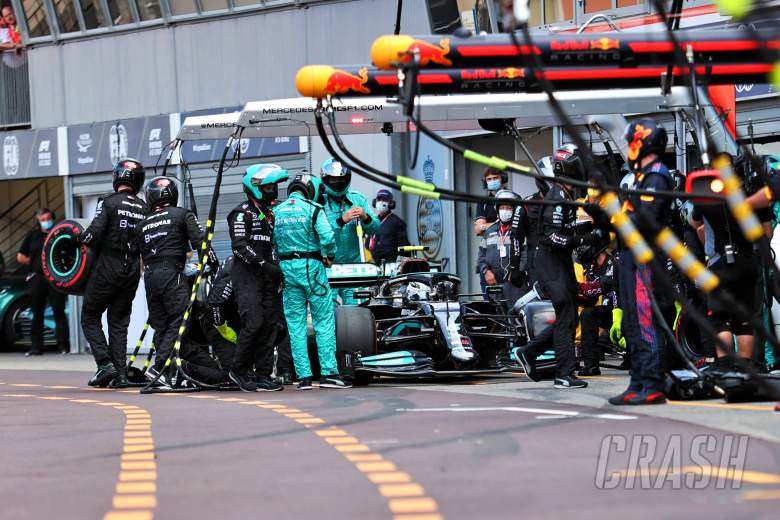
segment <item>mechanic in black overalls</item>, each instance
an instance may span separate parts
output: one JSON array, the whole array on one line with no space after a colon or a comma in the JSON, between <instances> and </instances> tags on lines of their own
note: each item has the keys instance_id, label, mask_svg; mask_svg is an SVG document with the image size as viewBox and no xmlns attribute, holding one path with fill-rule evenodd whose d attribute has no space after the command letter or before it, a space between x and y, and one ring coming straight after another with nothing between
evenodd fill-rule
<instances>
[{"instance_id":1,"label":"mechanic in black overalls","mask_svg":"<svg viewBox=\"0 0 780 520\"><path fill-rule=\"evenodd\" d=\"M494 197L500 201L495 204L499 220L485 231L480 244L478 260L478 266L488 285L501 285L503 290L502 299L506 300L509 308L526 292L525 279L524 248L525 211L521 205L522 199L515 193L509 190L500 190Z\"/></svg>"},{"instance_id":2,"label":"mechanic in black overalls","mask_svg":"<svg viewBox=\"0 0 780 520\"><path fill-rule=\"evenodd\" d=\"M392 194L388 189L379 189L372 203L380 222L380 228L377 234L366 237L366 243L375 264L380 265L384 262L396 262L399 253L397 248L410 245L407 234L407 223L392 211L397 207Z\"/></svg>"},{"instance_id":3,"label":"mechanic in black overalls","mask_svg":"<svg viewBox=\"0 0 780 520\"><path fill-rule=\"evenodd\" d=\"M29 290L32 319L30 334L31 344L30 350L24 354L28 356L42 355L44 347L43 337L44 327L44 315L47 302L51 305L56 324L56 336L58 349L63 355L68 353L69 333L67 318L65 314L65 306L66 296L53 288L43 276L42 253L46 237L53 226L56 218L55 214L47 208L40 208L35 213L36 227L25 236L17 256L17 260L20 264L29 266L29 272L26 278ZM0 266L0 277L4 267Z\"/></svg>"},{"instance_id":4,"label":"mechanic in black overalls","mask_svg":"<svg viewBox=\"0 0 780 520\"><path fill-rule=\"evenodd\" d=\"M248 166L242 182L247 199L231 211L227 218L234 258L231 274L232 285L241 318L241 325L229 374L231 380L244 391L278 391L284 388L264 374L255 374L252 365L273 355L273 342L280 316L278 306L280 285L284 277L273 250L274 215L270 207L278 197L277 183L287 179L287 172L276 165L259 164Z\"/></svg>"},{"instance_id":5,"label":"mechanic in black overalls","mask_svg":"<svg viewBox=\"0 0 780 520\"><path fill-rule=\"evenodd\" d=\"M579 236L575 234L576 208L566 203L574 201L571 186L553 181L544 199L551 204L544 207L540 223L541 229L539 245L536 250L535 268L542 291L552 302L557 317L553 329L553 343L556 355L556 362L554 388L585 388L588 384L575 375L576 364L574 342L577 324L577 294L578 288L573 265L572 252L576 247L593 244L603 239L608 233L598 229L584 236ZM585 181L584 167L575 146L569 145L555 152L553 168L556 177L562 176ZM535 359L545 351L544 343L535 341L523 348L515 350L516 358L523 366L531 379L535 373Z\"/></svg>"},{"instance_id":6,"label":"mechanic in black overalls","mask_svg":"<svg viewBox=\"0 0 780 520\"><path fill-rule=\"evenodd\" d=\"M614 405L662 404L666 402L665 389L664 356L666 348L666 338L652 309L651 296L653 296L662 312L669 313L674 301L653 285L653 274L649 265L639 265L628 247L620 250L619 279L620 300L623 310L622 332L627 341L631 363L631 377L629 387L620 395L610 398L609 402ZM629 123L624 137L629 144L628 165L635 174L635 190L674 190L674 182L667 168L661 160L661 154L665 151L668 139L664 128L651 119L640 119ZM667 226L671 220L672 202L668 197L630 194L625 198L624 209L630 216L643 236L652 237L654 230L643 224L648 221L654 222L657 227ZM656 261L665 263L665 256L659 249L654 249Z\"/></svg>"},{"instance_id":7,"label":"mechanic in black overalls","mask_svg":"<svg viewBox=\"0 0 780 520\"><path fill-rule=\"evenodd\" d=\"M196 255L201 254L201 245L207 236L193 212L177 206L179 196L176 181L169 177L156 177L150 181L145 190L147 203L150 207L150 214L139 227L138 239L144 267L144 279L148 309L148 322L155 331L154 339L157 350L154 366L147 371L149 378L156 378L171 354L185 313L189 305L190 287L183 273L187 253L191 246ZM213 251L208 249L208 264L215 270L218 264Z\"/></svg>"},{"instance_id":8,"label":"mechanic in black overalls","mask_svg":"<svg viewBox=\"0 0 780 520\"><path fill-rule=\"evenodd\" d=\"M541 205L525 204L526 216L526 229L525 233L526 237L526 259L529 284L532 285L537 279L534 268L535 252L537 246L539 242L539 236L541 227L539 223L544 207ZM535 181L538 191L527 197L527 200L539 201L543 200L550 187L550 183L540 179L535 179ZM545 156L536 163L543 175L553 178L552 163L552 156Z\"/></svg>"},{"instance_id":9,"label":"mechanic in black overalls","mask_svg":"<svg viewBox=\"0 0 780 520\"><path fill-rule=\"evenodd\" d=\"M611 330L616 323L618 328L622 322L622 311L618 304L617 289L617 261L607 249L609 245L608 237L602 243L587 247L579 248L576 253L578 263L583 266L584 280L580 285L579 292L583 309L580 316L581 332L581 348L584 367L579 370L579 376L589 376L600 375L599 363L603 349L600 343L599 329Z\"/></svg>"},{"instance_id":10,"label":"mechanic in black overalls","mask_svg":"<svg viewBox=\"0 0 780 520\"><path fill-rule=\"evenodd\" d=\"M707 265L720 280L720 287L729 292L744 307L754 316L758 313L755 288L760 278L761 261L752 243L745 238L738 223L725 203L718 204L694 205L691 218L693 227L703 226L705 220L711 226L714 254L708 261ZM754 329L749 321L737 315L731 306L724 302L709 297L708 304L710 320L720 339L728 345L732 344L736 335L738 363L734 364L722 349L716 344L717 362L717 370L724 371L734 370L744 372L749 368L760 369L761 365L753 362L754 338ZM768 207L756 211L756 215L763 224L771 221L771 213ZM747 160L741 159L734 168L734 172L744 178Z\"/></svg>"},{"instance_id":11,"label":"mechanic in black overalls","mask_svg":"<svg viewBox=\"0 0 780 520\"><path fill-rule=\"evenodd\" d=\"M98 368L88 385L103 387L110 384L122 386L126 384L127 330L130 322L132 305L140 278L140 255L136 237L137 227L147 216L148 208L145 202L136 196L145 179L145 170L141 163L133 159L123 159L118 162L113 171L113 187L116 192L99 201L93 221L77 240L82 243L98 249L99 253L88 279L83 298L81 321L83 333L89 343ZM107 310L108 342L103 332L101 317Z\"/></svg>"}]
</instances>

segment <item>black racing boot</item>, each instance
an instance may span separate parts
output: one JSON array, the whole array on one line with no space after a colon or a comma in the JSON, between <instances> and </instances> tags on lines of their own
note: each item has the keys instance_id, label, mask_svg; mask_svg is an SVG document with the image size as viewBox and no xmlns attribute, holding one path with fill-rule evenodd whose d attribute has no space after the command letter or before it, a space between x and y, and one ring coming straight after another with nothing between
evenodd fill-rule
<instances>
[{"instance_id":1,"label":"black racing boot","mask_svg":"<svg viewBox=\"0 0 780 520\"><path fill-rule=\"evenodd\" d=\"M279 391L283 390L283 386L279 383L275 381L268 377L262 376L258 376L256 379L256 383L257 391L265 391L270 392L275 391Z\"/></svg>"},{"instance_id":2,"label":"black racing boot","mask_svg":"<svg viewBox=\"0 0 780 520\"><path fill-rule=\"evenodd\" d=\"M560 378L555 378L554 383L554 388L563 389L585 388L589 385L587 382L580 379L573 375Z\"/></svg>"},{"instance_id":3,"label":"black racing boot","mask_svg":"<svg viewBox=\"0 0 780 520\"><path fill-rule=\"evenodd\" d=\"M124 388L128 388L129 384L127 377L127 367L119 369L117 375L110 381L108 386L115 389Z\"/></svg>"},{"instance_id":4,"label":"black racing boot","mask_svg":"<svg viewBox=\"0 0 780 520\"><path fill-rule=\"evenodd\" d=\"M282 385L291 385L293 382L293 376L291 372L287 370L283 370L279 372L278 377Z\"/></svg>"},{"instance_id":5,"label":"black racing boot","mask_svg":"<svg viewBox=\"0 0 780 520\"><path fill-rule=\"evenodd\" d=\"M608 399L609 404L617 406L629 404L629 400L633 399L641 393L641 390L635 390L630 388L625 391L617 396L612 397Z\"/></svg>"},{"instance_id":6,"label":"black racing boot","mask_svg":"<svg viewBox=\"0 0 780 520\"><path fill-rule=\"evenodd\" d=\"M541 381L541 377L538 373L536 367L535 360L527 356L522 348L515 348L512 353L515 360L518 364L522 366L528 378L535 382Z\"/></svg>"},{"instance_id":7,"label":"black racing boot","mask_svg":"<svg viewBox=\"0 0 780 520\"><path fill-rule=\"evenodd\" d=\"M104 388L118 375L118 371L114 365L110 362L98 366L97 371L89 381L88 385L92 387L97 387Z\"/></svg>"},{"instance_id":8,"label":"black racing boot","mask_svg":"<svg viewBox=\"0 0 780 520\"><path fill-rule=\"evenodd\" d=\"M303 378L298 382L297 389L300 390L311 390L313 389L312 382L312 378L310 377L305 377L307 378Z\"/></svg>"},{"instance_id":9,"label":"black racing boot","mask_svg":"<svg viewBox=\"0 0 780 520\"><path fill-rule=\"evenodd\" d=\"M342 379L338 374L322 376L320 380L320 388L347 389L352 388L352 384Z\"/></svg>"},{"instance_id":10,"label":"black racing boot","mask_svg":"<svg viewBox=\"0 0 780 520\"><path fill-rule=\"evenodd\" d=\"M599 366L590 366L586 365L578 371L578 376L582 377L585 376L600 376L601 372Z\"/></svg>"},{"instance_id":11,"label":"black racing boot","mask_svg":"<svg viewBox=\"0 0 780 520\"><path fill-rule=\"evenodd\" d=\"M252 379L251 375L246 373L240 374L232 370L228 372L229 379L236 384L242 391L247 392L256 392L258 388L256 383Z\"/></svg>"},{"instance_id":12,"label":"black racing boot","mask_svg":"<svg viewBox=\"0 0 780 520\"><path fill-rule=\"evenodd\" d=\"M667 401L665 393L661 391L643 391L633 397L627 399L626 404L631 405L644 405L665 404Z\"/></svg>"}]
</instances>

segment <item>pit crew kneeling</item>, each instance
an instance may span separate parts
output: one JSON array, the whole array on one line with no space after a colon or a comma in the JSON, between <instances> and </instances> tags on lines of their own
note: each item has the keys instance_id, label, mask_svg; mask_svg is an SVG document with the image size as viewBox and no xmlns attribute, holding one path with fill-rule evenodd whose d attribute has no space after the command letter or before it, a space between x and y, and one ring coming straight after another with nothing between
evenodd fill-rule
<instances>
[{"instance_id":1,"label":"pit crew kneeling","mask_svg":"<svg viewBox=\"0 0 780 520\"><path fill-rule=\"evenodd\" d=\"M348 388L352 386L339 376L335 354L336 348L334 304L325 268L333 264L336 251L334 234L322 206L314 202L319 194L320 181L308 174L299 174L288 185L288 199L274 209L276 224L274 238L285 280L283 295L284 310L289 332L295 368L299 381L298 388L302 390L312 389L312 372L308 356L307 337L307 306L311 311L321 369L320 388Z\"/></svg>"}]
</instances>

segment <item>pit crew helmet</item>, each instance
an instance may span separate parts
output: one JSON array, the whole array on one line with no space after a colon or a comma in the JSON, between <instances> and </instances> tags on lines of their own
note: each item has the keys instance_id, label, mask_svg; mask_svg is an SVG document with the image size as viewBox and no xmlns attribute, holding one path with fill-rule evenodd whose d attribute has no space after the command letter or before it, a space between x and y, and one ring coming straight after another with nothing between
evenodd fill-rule
<instances>
[{"instance_id":1,"label":"pit crew helmet","mask_svg":"<svg viewBox=\"0 0 780 520\"><path fill-rule=\"evenodd\" d=\"M339 161L332 158L328 158L321 165L320 174L326 193L335 197L341 197L345 195L351 183L351 173L349 169Z\"/></svg>"},{"instance_id":2,"label":"pit crew helmet","mask_svg":"<svg viewBox=\"0 0 780 520\"><path fill-rule=\"evenodd\" d=\"M175 180L166 176L159 176L152 179L147 185L145 191L145 195L146 201L150 208L155 208L167 203L175 206L178 202L179 197L177 184Z\"/></svg>"},{"instance_id":3,"label":"pit crew helmet","mask_svg":"<svg viewBox=\"0 0 780 520\"><path fill-rule=\"evenodd\" d=\"M288 171L275 164L267 164L262 163L251 165L247 168L242 180L243 190L248 197L260 203L269 204L278 198L278 183L288 180L289 176ZM264 188L270 186L273 188L266 192Z\"/></svg>"},{"instance_id":4,"label":"pit crew helmet","mask_svg":"<svg viewBox=\"0 0 780 520\"><path fill-rule=\"evenodd\" d=\"M624 138L628 144L627 160L628 164L632 171L638 171L641 160L649 154L654 154L661 155L665 150L668 142L668 138L666 130L654 120L649 118L642 118L629 123L624 133Z\"/></svg>"},{"instance_id":5,"label":"pit crew helmet","mask_svg":"<svg viewBox=\"0 0 780 520\"><path fill-rule=\"evenodd\" d=\"M118 161L114 167L112 176L113 178L112 185L114 190L118 191L119 186L123 185L127 185L132 188L134 193L138 193L141 189L145 180L145 167L138 161L131 158L126 158Z\"/></svg>"}]
</instances>

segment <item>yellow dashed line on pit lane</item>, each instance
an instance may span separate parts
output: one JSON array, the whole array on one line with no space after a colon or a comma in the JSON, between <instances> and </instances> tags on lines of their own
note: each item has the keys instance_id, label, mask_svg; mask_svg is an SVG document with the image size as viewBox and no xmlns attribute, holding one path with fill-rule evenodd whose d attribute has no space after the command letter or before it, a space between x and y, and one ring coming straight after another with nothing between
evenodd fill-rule
<instances>
[{"instance_id":1,"label":"yellow dashed line on pit lane","mask_svg":"<svg viewBox=\"0 0 780 520\"><path fill-rule=\"evenodd\" d=\"M394 463L386 460L381 454L373 452L357 438L344 429L334 426L328 426L325 420L314 415L285 405L256 400L237 398L220 398L204 395L172 394L197 399L205 399L212 398L218 401L249 405L253 405L258 408L275 412L313 430L316 435L337 451L372 483L376 485L380 495L387 500L387 505L395 520L444 520L439 512L436 500L428 496L423 486L414 482L409 474L399 470Z\"/></svg>"},{"instance_id":2,"label":"yellow dashed line on pit lane","mask_svg":"<svg viewBox=\"0 0 780 520\"><path fill-rule=\"evenodd\" d=\"M15 394L7 393L0 396L5 397L33 398L51 401L64 401L80 404L88 404L113 408L123 413L125 417L123 448L115 492L112 501L112 509L104 515L103 520L153 520L154 512L157 506L156 492L157 468L151 426L151 416L146 410L138 406L117 402L100 401L93 399L76 399L58 396L45 396L30 394ZM73 387L32 385L28 384L11 384L10 386L37 387L60 389Z\"/></svg>"},{"instance_id":3,"label":"yellow dashed line on pit lane","mask_svg":"<svg viewBox=\"0 0 780 520\"><path fill-rule=\"evenodd\" d=\"M675 406L700 407L701 408L715 408L735 410L758 411L774 411L774 406L739 404L719 403L691 402L693 401L668 401L667 404Z\"/></svg>"}]
</instances>

